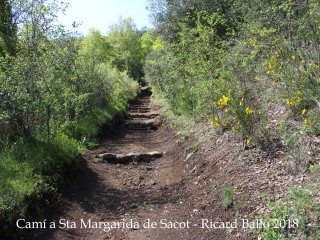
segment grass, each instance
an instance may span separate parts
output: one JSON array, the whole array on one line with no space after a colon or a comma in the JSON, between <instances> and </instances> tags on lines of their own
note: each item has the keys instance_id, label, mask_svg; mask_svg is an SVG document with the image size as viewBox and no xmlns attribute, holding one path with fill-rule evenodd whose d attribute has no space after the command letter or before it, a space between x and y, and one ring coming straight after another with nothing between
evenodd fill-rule
<instances>
[{"instance_id":1,"label":"grass","mask_svg":"<svg viewBox=\"0 0 320 240\"><path fill-rule=\"evenodd\" d=\"M78 119L74 121L69 121L63 124L61 130L68 135L80 140L84 138L91 139L96 135L102 125L106 123L111 121L114 117L125 110L126 103L122 102L118 102L116 103L107 105L105 108L100 108L93 110L92 114Z\"/></svg>"},{"instance_id":2,"label":"grass","mask_svg":"<svg viewBox=\"0 0 320 240\"><path fill-rule=\"evenodd\" d=\"M40 205L39 201L45 201L50 199L41 199L44 193L55 192L51 190L58 187L63 181L63 174L71 170L76 170L79 166L80 160L79 145L77 141L63 134L59 134L50 141L44 140L40 138L28 138L22 139L13 146L9 152L4 152L0 154L0 169L1 173L0 180L0 210L10 221L17 217L26 217L28 208L28 199L36 200L31 204ZM53 200L53 195L49 197Z\"/></svg>"},{"instance_id":3,"label":"grass","mask_svg":"<svg viewBox=\"0 0 320 240\"><path fill-rule=\"evenodd\" d=\"M45 216L45 208L57 206L59 197L59 190L66 179L66 176L71 176L79 169L81 157L79 150L79 143L65 134L59 133L54 138L49 141L47 139L40 136L21 139L12 146L9 151L0 153L0 169L1 173L0 178L0 235L9 239L14 238L18 238L27 233L25 230L17 231L15 223L18 218L22 218L36 220Z\"/></svg>"},{"instance_id":4,"label":"grass","mask_svg":"<svg viewBox=\"0 0 320 240\"><path fill-rule=\"evenodd\" d=\"M160 110L161 116L164 116L167 122L171 123L170 124L171 129L175 132L185 140L189 137L190 134L199 130L199 126L197 121L196 121L194 116L189 115L185 114L179 114L179 115L174 112L170 106L170 105L166 99L161 96L161 94L157 94L157 92L154 92L153 95L156 98L152 98L152 104L155 105L159 105L163 107Z\"/></svg>"},{"instance_id":5,"label":"grass","mask_svg":"<svg viewBox=\"0 0 320 240\"><path fill-rule=\"evenodd\" d=\"M29 196L33 193L34 189L34 185L42 180L40 176L33 174L33 167L29 164L26 163L22 164L10 154L0 154L0 169L1 173L0 178L0 212L6 212L18 205L20 206L22 205L23 197L21 196ZM26 209L22 209L21 214L23 215Z\"/></svg>"}]
</instances>

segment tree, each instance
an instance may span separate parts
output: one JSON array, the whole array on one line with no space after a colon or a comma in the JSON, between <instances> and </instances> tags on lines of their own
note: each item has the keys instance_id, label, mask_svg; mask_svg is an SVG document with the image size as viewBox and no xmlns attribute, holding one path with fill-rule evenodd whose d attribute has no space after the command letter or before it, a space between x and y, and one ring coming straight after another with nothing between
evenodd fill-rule
<instances>
[{"instance_id":1,"label":"tree","mask_svg":"<svg viewBox=\"0 0 320 240\"><path fill-rule=\"evenodd\" d=\"M10 55L15 55L16 51L17 43L17 27L15 23L13 22L13 18L11 6L8 0L0 0L0 53L3 57L7 52Z\"/></svg>"},{"instance_id":2,"label":"tree","mask_svg":"<svg viewBox=\"0 0 320 240\"><path fill-rule=\"evenodd\" d=\"M156 28L156 32L162 36L167 41L173 43L180 42L179 33L185 29L195 28L200 15L204 12L211 14L215 13L225 19L225 24L219 27L219 31L217 32L221 37L229 31L237 27L235 19L237 14L232 13L232 7L235 1L233 0L168 0L164 1L160 0L148 0L149 9L151 13L151 18Z\"/></svg>"},{"instance_id":3,"label":"tree","mask_svg":"<svg viewBox=\"0 0 320 240\"><path fill-rule=\"evenodd\" d=\"M81 40L79 44L79 50L78 55L76 60L77 68L77 85L79 89L77 92L78 99L81 95L85 96L89 91L91 96L88 100L88 106L91 107L94 105L102 107L107 103L107 99L110 97L109 94L111 92L112 82L110 79L106 79L107 72L111 70L109 69L111 60L114 55L112 46L111 46L106 37L102 35L100 31L94 29L90 29L88 36Z\"/></svg>"},{"instance_id":4,"label":"tree","mask_svg":"<svg viewBox=\"0 0 320 240\"><path fill-rule=\"evenodd\" d=\"M50 127L53 117L58 118L54 110L62 110L55 106L61 103L61 91L63 90L66 74L62 78L60 69L64 69L65 64L70 58L74 58L74 54L70 48L65 53L66 45L69 43L68 38L70 34L64 31L60 26L56 24L56 13L60 11L65 6L46 0L36 0L32 1L24 0L11 0L9 6L7 1L0 1L7 11L1 12L1 21L6 23L1 25L4 42L8 42L8 51L15 56L5 58L1 63L1 69L5 70L1 77L0 85L1 93L0 117L11 138L18 138L22 135L32 135L46 128L49 136L50 134ZM70 71L67 79L71 77L72 71ZM13 36L16 31L18 37ZM16 46L20 51L15 51Z\"/></svg>"},{"instance_id":5,"label":"tree","mask_svg":"<svg viewBox=\"0 0 320 240\"><path fill-rule=\"evenodd\" d=\"M130 76L137 80L141 80L144 74L143 71L143 63L141 53L141 49L140 34L131 18L124 19L120 18L118 23L113 25L109 28L109 32L107 38L110 43L113 47L115 56L114 54L113 64L121 71L127 71Z\"/></svg>"}]
</instances>

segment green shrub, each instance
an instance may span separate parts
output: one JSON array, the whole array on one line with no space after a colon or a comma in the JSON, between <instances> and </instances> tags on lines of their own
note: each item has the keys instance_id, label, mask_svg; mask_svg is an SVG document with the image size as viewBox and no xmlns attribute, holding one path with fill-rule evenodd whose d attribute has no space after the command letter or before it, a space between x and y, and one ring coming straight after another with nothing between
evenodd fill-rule
<instances>
[{"instance_id":1,"label":"green shrub","mask_svg":"<svg viewBox=\"0 0 320 240\"><path fill-rule=\"evenodd\" d=\"M266 210L258 215L257 218L262 219L266 222L270 223L270 227L266 228L256 229L258 236L265 240L281 239L286 240L295 240L320 239L320 234L319 223L320 219L319 215L320 209L320 203L317 199L318 187L320 182L319 175L319 168L315 167L312 167L312 183L303 188L299 187L292 187L285 198L274 202L267 200L266 203Z\"/></svg>"},{"instance_id":2,"label":"green shrub","mask_svg":"<svg viewBox=\"0 0 320 240\"><path fill-rule=\"evenodd\" d=\"M2 153L0 156L0 168L1 172L0 177L0 212L6 214L9 219L13 219L16 215L24 216L27 210L25 198L30 196L34 194L35 190L34 186L42 181L42 178L39 174L35 174L31 165L27 163L21 164L21 162L13 157L11 154L6 153Z\"/></svg>"},{"instance_id":3,"label":"green shrub","mask_svg":"<svg viewBox=\"0 0 320 240\"><path fill-rule=\"evenodd\" d=\"M222 204L225 209L229 208L233 205L234 199L234 189L231 187L226 187L223 189L222 196Z\"/></svg>"},{"instance_id":4,"label":"green shrub","mask_svg":"<svg viewBox=\"0 0 320 240\"><path fill-rule=\"evenodd\" d=\"M264 147L271 144L275 141L270 133L269 114L267 106L271 103L284 106L294 119L309 129L315 134L319 133L320 72L318 51L320 26L319 16L320 4L314 0L304 3L295 0L291 1L267 1L239 2L217 1L211 5L204 1L198 2L193 0L180 7L173 1L158 9L158 5L151 0L150 6L153 12L154 20L158 25L156 31L163 39L161 48L156 49L149 55L145 69L147 81L156 89L155 93L166 99L175 114L190 116L197 120L204 118L209 114L212 120L212 125L224 129L231 129L242 133L244 140ZM158 14L164 14L167 18L157 18ZM188 13L187 17L179 15L183 12Z\"/></svg>"}]
</instances>

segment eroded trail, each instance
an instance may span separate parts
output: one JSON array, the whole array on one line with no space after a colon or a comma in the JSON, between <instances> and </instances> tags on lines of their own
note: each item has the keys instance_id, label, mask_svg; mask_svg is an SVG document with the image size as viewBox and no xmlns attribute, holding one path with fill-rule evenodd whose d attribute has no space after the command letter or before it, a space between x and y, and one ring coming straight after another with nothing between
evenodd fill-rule
<instances>
[{"instance_id":1,"label":"eroded trail","mask_svg":"<svg viewBox=\"0 0 320 240\"><path fill-rule=\"evenodd\" d=\"M57 216L57 228L45 234L47 239L137 239L162 239L160 234L157 238L155 229L143 228L143 224L148 218L152 221L158 221L162 214L165 214L170 205L176 205L183 197L180 191L183 187L184 169L183 163L179 159L179 149L173 148L177 139L167 127L159 126L158 113L149 107L150 101L150 93L146 89L137 100L129 105L127 118L117 125L113 134L103 140L98 148L86 154L85 159L86 164L84 172L79 173L76 181L63 196L64 211ZM139 222L139 229L135 226L128 225L119 229L114 229L109 231L108 227L99 226L95 229L95 224L102 222L107 224L113 222L131 222ZM148 155L144 157L130 157L123 161L123 155L133 153L149 153L155 151L164 155L153 157ZM103 153L123 154L112 157L113 161L103 160ZM69 225L59 224L59 220ZM91 220L91 228L88 227Z\"/></svg>"},{"instance_id":2,"label":"eroded trail","mask_svg":"<svg viewBox=\"0 0 320 240\"><path fill-rule=\"evenodd\" d=\"M205 157L201 154L194 154L191 160L186 161L188 150L194 143L192 139L184 139L173 133L169 127L160 124L157 110L150 108L150 91L143 91L139 98L128 106L127 118L115 126L113 132L103 133L99 147L85 155L85 166L62 196L62 211L54 214L48 222L56 221L55 228L46 230L38 239L50 239L54 240L71 239L85 239L92 240L113 239L152 240L175 239L212 239L219 240L234 239L233 235L228 236L225 229L214 229L202 226L203 219L209 221L214 218L218 221L225 219L230 221L234 218L232 212L224 210L221 206L219 193L220 187L214 190L213 186L222 186L224 173L215 176L215 185L213 185L213 172L218 172L217 164L211 160L214 156Z\"/></svg>"}]
</instances>

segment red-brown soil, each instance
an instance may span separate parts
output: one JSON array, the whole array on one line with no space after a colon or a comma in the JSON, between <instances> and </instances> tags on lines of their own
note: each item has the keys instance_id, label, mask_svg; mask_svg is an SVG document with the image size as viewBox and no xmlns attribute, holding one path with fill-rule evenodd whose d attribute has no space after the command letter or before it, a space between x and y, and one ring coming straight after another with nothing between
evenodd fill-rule
<instances>
[{"instance_id":1,"label":"red-brown soil","mask_svg":"<svg viewBox=\"0 0 320 240\"><path fill-rule=\"evenodd\" d=\"M251 151L240 157L241 138L232 133L223 134L219 137L206 140L199 144L199 140L210 132L209 127L200 129L198 133L183 139L164 124L160 127L156 108L148 108L150 104L150 95L145 93L128 106L128 117L114 127L114 131L103 134L99 147L87 153L84 157L85 163L82 170L63 194L61 207L62 211L54 213L47 222L56 221L56 227L37 234L39 239L61 240L66 239L86 239L91 240L114 239L151 240L174 239L213 239L217 240L234 239L257 239L256 237L245 235L239 219L249 218L249 213L263 207L260 196L262 192L269 192L273 196L285 189L290 181L283 182L272 179L269 173L275 171L283 166L265 160L260 162L258 157L247 156ZM131 162L127 164L120 164L108 163L97 158L97 154L108 153L152 152L156 151L164 153L163 157L149 162ZM149 117L156 118L154 130L138 129L134 130L126 127L128 122L139 121L151 121L139 115L139 108L143 109L142 114L154 113ZM227 186L232 186L239 201L239 206L234 206L230 209L225 209L222 205L222 189ZM220 229L202 228L201 222L206 221L212 222L233 222L237 220L239 224L235 229ZM140 226L123 226L109 231L102 225L95 228L94 223L99 222L106 224L113 222L127 223L131 221L138 222ZM61 219L69 222L69 228L65 228L57 222ZM81 226L81 220L87 224L90 219L93 224L91 228ZM154 223L154 228L145 224L149 221ZM171 228L170 223L175 223L176 228Z\"/></svg>"}]
</instances>

